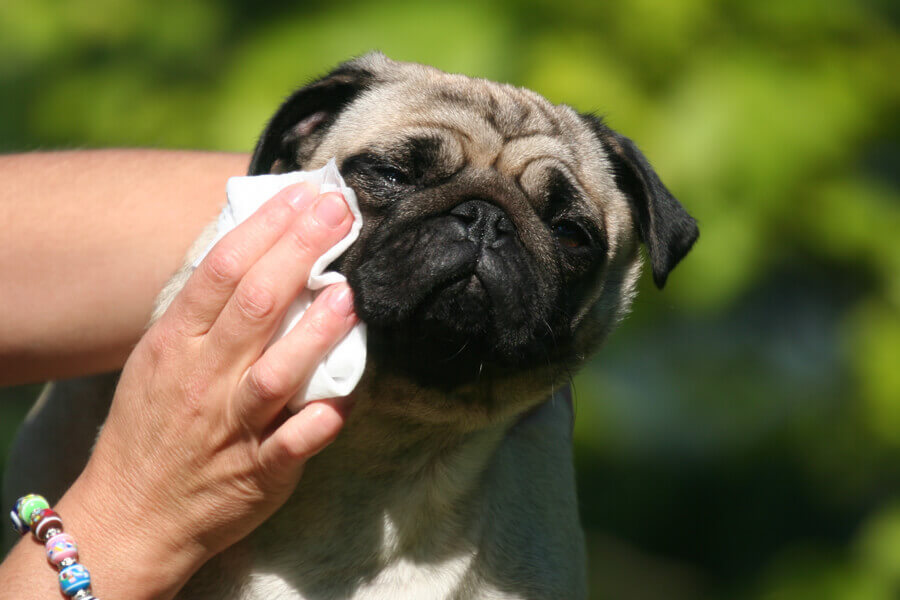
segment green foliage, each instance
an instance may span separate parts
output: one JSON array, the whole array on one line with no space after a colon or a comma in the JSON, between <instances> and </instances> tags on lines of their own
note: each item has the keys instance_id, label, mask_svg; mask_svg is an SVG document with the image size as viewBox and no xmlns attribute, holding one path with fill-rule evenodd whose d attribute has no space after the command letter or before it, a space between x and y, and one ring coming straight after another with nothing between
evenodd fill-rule
<instances>
[{"instance_id":1,"label":"green foliage","mask_svg":"<svg viewBox=\"0 0 900 600\"><path fill-rule=\"evenodd\" d=\"M661 294L644 281L634 314L576 381L578 409L576 436L583 514L589 537L596 598L890 598L900 587L900 198L898 194L900 55L896 9L887 1L825 0L637 0L621 2L526 0L437 2L341 0L292 4L240 1L33 0L0 4L0 150L108 146L182 147L249 151L266 118L292 89L353 55L380 48L390 56L522 85L585 111L597 111L641 146L672 190L701 222L701 240Z\"/></svg>"}]
</instances>

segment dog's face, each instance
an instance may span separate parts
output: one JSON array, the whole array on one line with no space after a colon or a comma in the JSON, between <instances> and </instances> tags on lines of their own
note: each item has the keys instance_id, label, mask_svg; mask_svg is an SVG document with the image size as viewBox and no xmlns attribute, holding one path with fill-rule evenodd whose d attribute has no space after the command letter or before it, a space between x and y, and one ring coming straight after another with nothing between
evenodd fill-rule
<instances>
[{"instance_id":1,"label":"dog's face","mask_svg":"<svg viewBox=\"0 0 900 600\"><path fill-rule=\"evenodd\" d=\"M431 412L437 395L454 412L449 396L494 404L498 395L541 396L567 376L599 343L629 308L639 268L638 242L646 243L658 287L698 237L695 222L671 195L631 141L607 128L599 119L551 103L529 90L442 72L422 65L394 62L376 53L348 63L291 96L274 116L255 151L250 174L318 168L333 156L359 200L365 223L358 241L334 266L346 275L355 293L357 313L369 326L370 361L378 373L437 394L425 394ZM525 408L509 405L498 412Z\"/></svg>"}]
</instances>

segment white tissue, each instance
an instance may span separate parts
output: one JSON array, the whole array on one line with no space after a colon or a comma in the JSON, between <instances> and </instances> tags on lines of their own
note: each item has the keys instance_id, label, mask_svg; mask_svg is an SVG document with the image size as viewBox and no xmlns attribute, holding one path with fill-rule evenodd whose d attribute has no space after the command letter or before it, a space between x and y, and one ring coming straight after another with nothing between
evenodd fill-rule
<instances>
[{"instance_id":1,"label":"white tissue","mask_svg":"<svg viewBox=\"0 0 900 600\"><path fill-rule=\"evenodd\" d=\"M217 234L211 245L194 261L195 268L217 242L229 231L245 220L280 190L295 183L306 182L319 186L319 193L339 191L345 199L354 219L349 233L319 258L312 266L306 289L294 300L267 347L288 333L299 321L314 299L326 286L347 280L341 273L324 270L356 240L362 225L362 219L355 192L345 185L333 159L316 171L254 176L233 177L228 180L226 187L227 203L220 214L217 223ZM317 367L307 387L301 390L286 406L294 413L310 401L348 395L355 387L364 372L366 357L366 331L364 323L359 323L340 341Z\"/></svg>"}]
</instances>

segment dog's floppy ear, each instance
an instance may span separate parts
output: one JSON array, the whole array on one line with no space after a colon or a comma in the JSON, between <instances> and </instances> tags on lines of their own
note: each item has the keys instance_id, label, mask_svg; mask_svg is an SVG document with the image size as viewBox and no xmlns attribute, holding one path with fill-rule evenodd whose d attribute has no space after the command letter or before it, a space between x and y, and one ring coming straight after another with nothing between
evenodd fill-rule
<instances>
[{"instance_id":1,"label":"dog's floppy ear","mask_svg":"<svg viewBox=\"0 0 900 600\"><path fill-rule=\"evenodd\" d=\"M660 288L664 286L668 275L691 248L700 234L696 222L664 185L655 171L633 141L607 127L601 119L593 115L582 115L599 139L613 165L617 185L626 195L632 203L637 220L641 238L648 250L655 284Z\"/></svg>"},{"instance_id":2,"label":"dog's floppy ear","mask_svg":"<svg viewBox=\"0 0 900 600\"><path fill-rule=\"evenodd\" d=\"M375 75L365 67L362 58L342 64L327 75L294 92L281 106L269 122L255 148L248 174L255 175L270 173L276 165L281 171L299 168L317 146L325 132L341 111L372 83Z\"/></svg>"}]
</instances>

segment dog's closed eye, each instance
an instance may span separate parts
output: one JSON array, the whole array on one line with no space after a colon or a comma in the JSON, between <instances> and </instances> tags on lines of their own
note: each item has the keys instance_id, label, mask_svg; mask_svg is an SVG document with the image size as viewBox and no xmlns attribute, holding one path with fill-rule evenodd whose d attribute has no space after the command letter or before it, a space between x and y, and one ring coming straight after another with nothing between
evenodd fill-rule
<instances>
[{"instance_id":1,"label":"dog's closed eye","mask_svg":"<svg viewBox=\"0 0 900 600\"><path fill-rule=\"evenodd\" d=\"M377 165L373 167L373 171L391 185L402 185L411 183L409 175L404 171L391 165Z\"/></svg>"},{"instance_id":2,"label":"dog's closed eye","mask_svg":"<svg viewBox=\"0 0 900 600\"><path fill-rule=\"evenodd\" d=\"M581 248L590 244L590 238L584 230L577 224L571 221L561 221L552 226L552 232L558 243L564 248L573 249Z\"/></svg>"}]
</instances>

